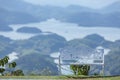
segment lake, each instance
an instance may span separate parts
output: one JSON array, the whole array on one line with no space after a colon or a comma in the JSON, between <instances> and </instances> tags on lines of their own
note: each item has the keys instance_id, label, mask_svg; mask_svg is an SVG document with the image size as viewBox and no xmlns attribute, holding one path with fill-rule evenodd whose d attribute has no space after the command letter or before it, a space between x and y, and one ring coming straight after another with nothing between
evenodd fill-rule
<instances>
[{"instance_id":1,"label":"lake","mask_svg":"<svg viewBox=\"0 0 120 80\"><path fill-rule=\"evenodd\" d=\"M62 36L66 38L66 40L69 40L67 41L77 38L82 38L86 36L86 35L93 34L95 33L100 35L104 37L107 40L114 41L120 39L120 29L118 28L102 27L86 27L80 26L76 24L73 23L61 22L59 20L51 19L47 19L49 20L37 23L22 24L18 24L10 25L10 27L11 27L15 30L11 32L0 32L0 35L3 35L10 38L15 40L20 39L27 39L33 36L38 35L36 34L31 34L21 33L17 33L16 30L24 26L33 27L34 27L38 28L44 32L50 32L57 33L57 34Z\"/></svg>"}]
</instances>

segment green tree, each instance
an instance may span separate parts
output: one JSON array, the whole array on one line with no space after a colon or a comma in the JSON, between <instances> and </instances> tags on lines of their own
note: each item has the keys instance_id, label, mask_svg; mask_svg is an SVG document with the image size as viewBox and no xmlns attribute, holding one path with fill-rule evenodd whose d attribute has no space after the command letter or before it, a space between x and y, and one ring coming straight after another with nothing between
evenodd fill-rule
<instances>
[{"instance_id":1,"label":"green tree","mask_svg":"<svg viewBox=\"0 0 120 80\"><path fill-rule=\"evenodd\" d=\"M5 58L0 59L0 66L4 67L8 62L9 58L8 56L3 57Z\"/></svg>"},{"instance_id":2,"label":"green tree","mask_svg":"<svg viewBox=\"0 0 120 80\"><path fill-rule=\"evenodd\" d=\"M5 58L0 59L0 71L1 75L5 75L3 73L5 72L5 68L8 68L6 67L11 68L15 68L16 66L16 62L8 63L9 57L7 56L3 57Z\"/></svg>"},{"instance_id":3,"label":"green tree","mask_svg":"<svg viewBox=\"0 0 120 80\"><path fill-rule=\"evenodd\" d=\"M89 74L90 66L88 65L70 65L70 69L74 71L72 72L76 75L88 75Z\"/></svg>"},{"instance_id":4,"label":"green tree","mask_svg":"<svg viewBox=\"0 0 120 80\"><path fill-rule=\"evenodd\" d=\"M0 71L1 75L5 75L2 73L6 70L4 68L0 68Z\"/></svg>"},{"instance_id":5,"label":"green tree","mask_svg":"<svg viewBox=\"0 0 120 80\"><path fill-rule=\"evenodd\" d=\"M17 71L13 71L11 74L15 76L24 76L24 74L22 70L15 70Z\"/></svg>"},{"instance_id":6,"label":"green tree","mask_svg":"<svg viewBox=\"0 0 120 80\"><path fill-rule=\"evenodd\" d=\"M1 75L5 75L3 74L5 70L3 67L8 63L9 57L7 56L3 57L5 58L0 59L0 71Z\"/></svg>"},{"instance_id":7,"label":"green tree","mask_svg":"<svg viewBox=\"0 0 120 80\"><path fill-rule=\"evenodd\" d=\"M15 63L17 62L13 62L9 64L9 68L15 68L17 64Z\"/></svg>"}]
</instances>

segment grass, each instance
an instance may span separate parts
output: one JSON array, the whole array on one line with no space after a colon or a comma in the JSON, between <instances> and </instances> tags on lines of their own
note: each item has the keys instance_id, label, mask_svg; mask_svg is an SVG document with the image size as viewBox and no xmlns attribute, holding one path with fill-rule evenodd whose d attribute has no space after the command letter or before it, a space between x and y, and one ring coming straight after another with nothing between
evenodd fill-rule
<instances>
[{"instance_id":1,"label":"grass","mask_svg":"<svg viewBox=\"0 0 120 80\"><path fill-rule=\"evenodd\" d=\"M35 79L48 80L77 80L75 79L80 80L120 80L120 76L116 76L110 77L111 76L105 77L95 77L81 76L0 76L0 80L3 79L7 79L5 80L10 79L14 80L17 79Z\"/></svg>"}]
</instances>

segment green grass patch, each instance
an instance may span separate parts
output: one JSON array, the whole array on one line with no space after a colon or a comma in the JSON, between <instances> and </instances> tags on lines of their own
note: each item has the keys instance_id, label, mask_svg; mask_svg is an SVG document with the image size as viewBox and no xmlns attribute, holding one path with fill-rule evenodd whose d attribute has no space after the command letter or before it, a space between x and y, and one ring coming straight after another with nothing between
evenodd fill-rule
<instances>
[{"instance_id":1,"label":"green grass patch","mask_svg":"<svg viewBox=\"0 0 120 80\"><path fill-rule=\"evenodd\" d=\"M109 76L104 77L100 76L96 77L82 76L0 76L0 79L14 79L12 80L17 79L40 79L53 80L60 80L58 79L65 80L74 80L78 79L83 80L120 80L120 76L111 76L113 77Z\"/></svg>"},{"instance_id":2,"label":"green grass patch","mask_svg":"<svg viewBox=\"0 0 120 80\"><path fill-rule=\"evenodd\" d=\"M65 76L0 76L0 79L67 79L67 77Z\"/></svg>"}]
</instances>

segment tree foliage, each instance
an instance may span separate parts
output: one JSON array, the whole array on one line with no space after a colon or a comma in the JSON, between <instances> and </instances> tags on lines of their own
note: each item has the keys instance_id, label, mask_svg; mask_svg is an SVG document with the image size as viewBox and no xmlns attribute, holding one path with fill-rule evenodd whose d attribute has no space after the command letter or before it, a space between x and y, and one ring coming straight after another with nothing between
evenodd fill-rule
<instances>
[{"instance_id":1,"label":"tree foliage","mask_svg":"<svg viewBox=\"0 0 120 80\"><path fill-rule=\"evenodd\" d=\"M5 74L2 74L6 71L4 70L8 67L11 68L15 68L16 66L16 62L9 63L9 61L8 63L9 57L7 56L3 57L5 58L0 59L0 72L3 76Z\"/></svg>"},{"instance_id":2,"label":"tree foliage","mask_svg":"<svg viewBox=\"0 0 120 80\"><path fill-rule=\"evenodd\" d=\"M6 56L2 59L0 59L0 66L4 67L4 65L8 63L9 58L10 57Z\"/></svg>"},{"instance_id":3,"label":"tree foliage","mask_svg":"<svg viewBox=\"0 0 120 80\"><path fill-rule=\"evenodd\" d=\"M13 71L11 74L15 76L24 76L24 74L22 70L15 70L17 71Z\"/></svg>"},{"instance_id":4,"label":"tree foliage","mask_svg":"<svg viewBox=\"0 0 120 80\"><path fill-rule=\"evenodd\" d=\"M70 69L73 70L74 74L77 75L88 75L89 74L90 66L88 65L70 65Z\"/></svg>"}]
</instances>

